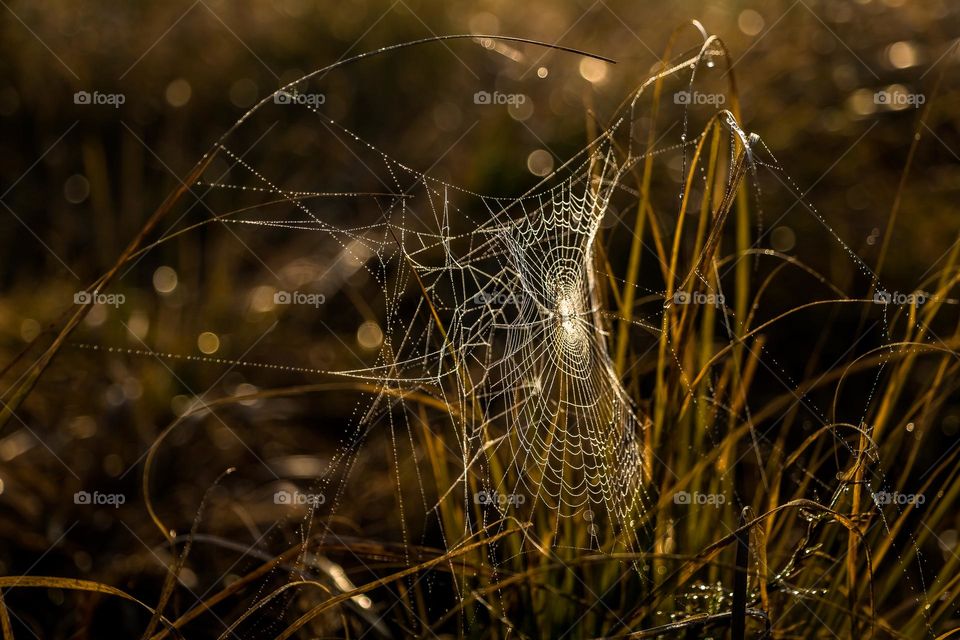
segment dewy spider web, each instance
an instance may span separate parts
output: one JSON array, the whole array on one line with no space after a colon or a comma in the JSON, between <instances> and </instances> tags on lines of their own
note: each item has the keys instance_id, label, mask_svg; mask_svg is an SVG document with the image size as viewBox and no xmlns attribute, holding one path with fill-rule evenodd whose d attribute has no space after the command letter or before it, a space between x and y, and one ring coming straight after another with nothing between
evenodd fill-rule
<instances>
[{"instance_id":1,"label":"dewy spider web","mask_svg":"<svg viewBox=\"0 0 960 640\"><path fill-rule=\"evenodd\" d=\"M416 313L431 316L418 340L408 318L394 303L388 304L387 332L384 361L379 367L340 373L383 384L428 386L459 410L460 453L466 469L481 463L478 452L487 457L506 456L508 469L487 479L486 498L504 511L525 503L530 510L547 509L560 515L607 513L612 521L631 528L643 505L642 423L619 381L607 350L594 269L594 243L610 197L623 174L607 144L602 144L555 186L508 203L486 201L490 220L460 238L412 231L418 217L409 198L399 202L401 224L391 219L379 245L367 247L380 259L382 280L396 263L407 265L423 296ZM441 204L440 229L449 228L451 211L447 188L420 174L426 193ZM444 264L429 265L420 258L442 248Z\"/></svg>"},{"instance_id":2,"label":"dewy spider web","mask_svg":"<svg viewBox=\"0 0 960 640\"><path fill-rule=\"evenodd\" d=\"M468 504L480 496L502 513L548 511L558 516L581 516L596 546L599 523L604 521L630 536L643 509L645 472L640 440L644 424L617 377L609 355L596 279L594 243L612 193L618 188L623 172L640 158L618 162L611 144L613 130L604 135L557 183L515 200L481 198L488 218L464 234L450 234L452 216L464 216L464 210L451 207L450 187L384 157L396 190L410 195L400 176L420 182L428 204L427 214L414 210L416 197L394 201L384 214L388 221L377 243L366 245L366 255L377 255L378 278L389 296L391 269L402 267L393 278L415 283L423 295L413 316L427 317L425 330L418 335L399 301L388 301L383 362L376 368L339 372L381 384L429 387L453 407L463 466L463 498ZM485 467L484 491L471 493L466 476L474 467ZM494 473L485 459L506 458L506 468ZM425 257L441 252L443 264L428 264ZM425 219L436 224L438 231L416 228Z\"/></svg>"}]
</instances>

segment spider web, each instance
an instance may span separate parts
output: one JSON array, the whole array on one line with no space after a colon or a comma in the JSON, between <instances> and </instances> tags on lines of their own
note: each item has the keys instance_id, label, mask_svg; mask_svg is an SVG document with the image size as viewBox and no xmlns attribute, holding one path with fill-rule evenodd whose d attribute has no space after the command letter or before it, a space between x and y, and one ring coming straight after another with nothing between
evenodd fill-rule
<instances>
[{"instance_id":1,"label":"spider web","mask_svg":"<svg viewBox=\"0 0 960 640\"><path fill-rule=\"evenodd\" d=\"M359 242L375 265L370 269L387 294L383 350L377 366L336 373L392 388L427 390L450 406L463 467L464 500L471 501L466 469L484 467L484 491L471 497L506 514L516 508L527 513L543 508L562 516L584 515L594 524L603 512L611 522L631 528L644 503L641 438L643 422L621 385L609 356L594 267L596 237L612 192L624 171L606 145L601 145L556 184L522 198L506 202L482 197L487 220L465 234L450 234L451 217L463 213L451 205L450 187L392 164L395 190L409 192L398 178L403 175L421 182L427 212L416 209L417 198L404 197L386 209L384 226L357 236L348 232L343 244ZM412 289L422 294L412 314L402 300ZM505 457L508 467L493 475L486 461ZM592 166L600 167L597 175L589 177ZM422 228L425 219L437 228Z\"/></svg>"}]
</instances>

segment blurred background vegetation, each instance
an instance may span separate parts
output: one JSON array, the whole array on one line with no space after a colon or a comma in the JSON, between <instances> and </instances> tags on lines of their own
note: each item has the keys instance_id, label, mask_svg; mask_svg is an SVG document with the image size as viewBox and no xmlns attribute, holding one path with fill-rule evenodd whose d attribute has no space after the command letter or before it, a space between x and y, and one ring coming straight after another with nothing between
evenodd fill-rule
<instances>
[{"instance_id":1,"label":"blurred background vegetation","mask_svg":"<svg viewBox=\"0 0 960 640\"><path fill-rule=\"evenodd\" d=\"M745 129L759 134L836 234L868 264L874 265L917 125L917 108L875 103L876 91L931 94L938 77L944 76L905 188L882 277L889 290L915 291L958 239L957 199L960 194L960 46L960 6L946 0L692 1L648 4L616 0L502 2L343 1L78 3L6 1L0 9L0 287L0 362L31 361L47 330L72 305L72 297L109 268L152 213L226 130L257 101L301 75L350 55L437 34L486 33L538 39L614 58L616 66L540 48L460 41L414 48L340 69L324 78L324 113L405 164L483 194L519 194L586 143L590 132L654 69L673 29L695 17L731 51ZM309 373L116 354L67 345L0 435L0 574L75 576L121 586L153 604L170 558L139 497L143 456L165 426L192 406L197 394L209 399L316 381ZM127 296L123 307L95 306L70 342L317 369L353 367L372 362L379 340L362 329L378 313L377 286L349 272L337 287L337 303L318 312L277 310L271 297L279 281L293 288L317 280L334 255L315 232L209 225L145 252L109 289ZM173 433L153 475L162 519L186 532L206 492L209 530L246 548L268 539L276 552L300 540L299 520L268 500L275 490L320 475L345 434L356 397L323 394L248 403L226 417ZM285 121L276 109L259 127L241 133L232 150L251 149L252 164L307 190L378 189L378 184L352 171L333 135L312 120ZM758 245L800 257L843 289L865 291L864 279L845 249L785 188L765 193ZM44 637L70 637L80 620L90 623L90 637L123 637L141 630L145 621L122 604L83 600L54 588L41 594L5 593L18 625ZM374 449L362 458L357 499L338 516L367 539L397 540L387 451ZM856 336L855 319L823 337L826 314L779 325L767 339L780 366L803 379L814 344L829 354ZM960 403L950 402L936 421L909 435L924 442L917 466L935 463L960 435ZM202 553L180 578L188 589L207 590L203 572L235 581L241 569ZM232 208L229 190L204 199L190 194L176 214L186 226ZM657 176L654 189L666 212L679 189L679 161ZM474 92L495 90L531 96L524 105L489 108L474 103ZM128 498L118 509L77 505L75 491L120 492ZM210 488L228 467L239 468L228 493L248 499L242 508ZM77 91L124 95L120 106L75 104ZM956 553L957 516L937 530L943 558ZM784 285L768 295L773 309L796 305L797 288ZM354 209L337 199L328 208L331 220L349 220ZM852 415L862 412L870 386L855 387ZM6 369L4 389L20 372ZM208 629L212 638L224 628L210 621ZM57 606L73 616L49 617Z\"/></svg>"}]
</instances>

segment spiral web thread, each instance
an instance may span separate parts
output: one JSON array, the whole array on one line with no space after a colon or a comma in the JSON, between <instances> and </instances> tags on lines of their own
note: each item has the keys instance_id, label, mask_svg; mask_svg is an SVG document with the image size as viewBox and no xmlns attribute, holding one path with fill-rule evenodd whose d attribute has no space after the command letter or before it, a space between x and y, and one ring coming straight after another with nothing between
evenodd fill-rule
<instances>
[{"instance_id":1,"label":"spiral web thread","mask_svg":"<svg viewBox=\"0 0 960 640\"><path fill-rule=\"evenodd\" d=\"M559 516L585 515L593 534L600 514L628 528L643 507L642 422L616 375L608 351L596 282L594 242L609 201L623 173L608 145L601 145L554 186L512 202L484 199L488 221L461 238L412 231L412 198L399 204L402 227L391 219L378 244L368 246L369 254L377 254L383 279L398 264L410 266L405 278L421 283L424 291L416 314L431 317L422 332L413 330L405 310L388 304L387 333L381 366L339 373L381 384L430 388L459 412L460 453L466 470L496 456L507 461L507 470L498 475L485 470L485 496L505 496L495 506L505 513L519 502L527 513L543 508ZM460 213L451 210L446 186L419 175L425 190L439 200L443 217ZM419 262L419 257L440 250L445 263L435 266ZM475 501L465 483L463 499ZM449 222L441 217L441 229Z\"/></svg>"}]
</instances>

